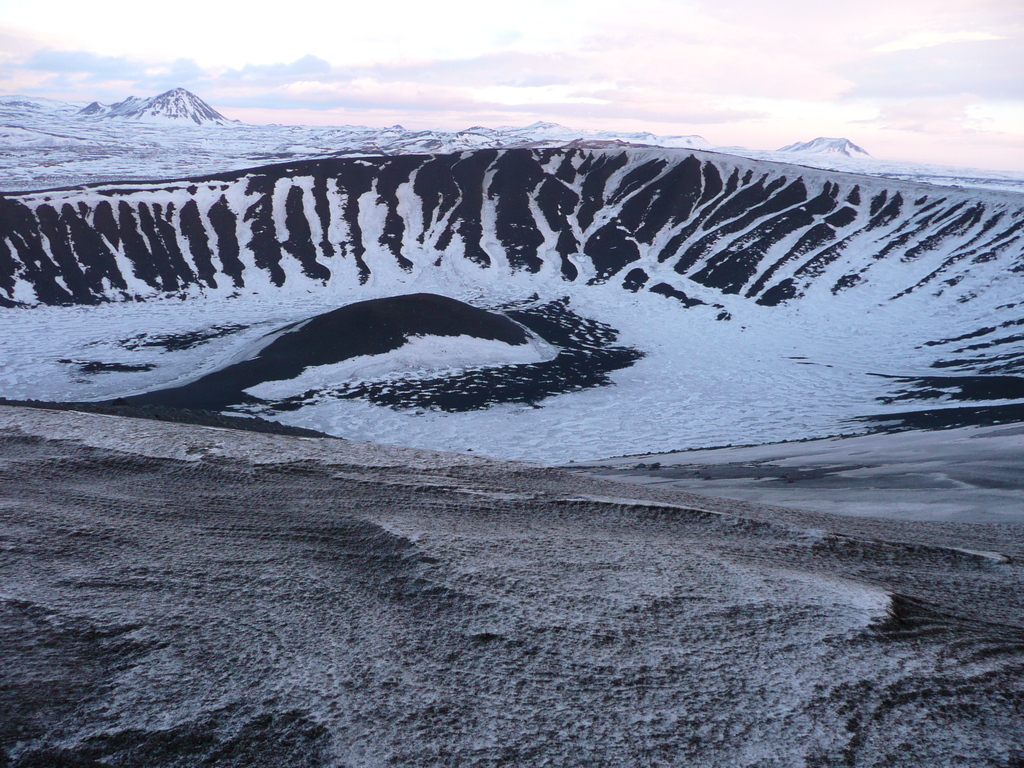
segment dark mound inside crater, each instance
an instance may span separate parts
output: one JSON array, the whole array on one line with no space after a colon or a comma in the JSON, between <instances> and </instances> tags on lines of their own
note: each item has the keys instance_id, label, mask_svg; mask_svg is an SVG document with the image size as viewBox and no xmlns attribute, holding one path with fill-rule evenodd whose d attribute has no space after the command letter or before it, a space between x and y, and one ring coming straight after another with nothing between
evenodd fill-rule
<instances>
[{"instance_id":1,"label":"dark mound inside crater","mask_svg":"<svg viewBox=\"0 0 1024 768\"><path fill-rule=\"evenodd\" d=\"M413 376L376 381L344 382L332 389L314 390L267 404L275 411L294 410L325 399L358 399L397 409L427 409L452 412L477 410L500 404L523 404L538 407L543 400L557 395L611 385L610 373L630 366L643 357L643 353L631 347L615 345L619 332L606 324L579 316L570 309L568 297L543 303L535 298L531 301L501 309L505 314L546 341L559 347L560 351L554 359L535 363L523 363L470 369L449 374L425 377Z\"/></svg>"},{"instance_id":2,"label":"dark mound inside crater","mask_svg":"<svg viewBox=\"0 0 1024 768\"><path fill-rule=\"evenodd\" d=\"M578 316L570 310L568 298L542 303L537 299L503 308L500 312L481 309L450 298L429 294L414 294L356 303L279 329L274 339L250 358L228 366L185 385L163 389L118 400L123 405L218 410L233 406L255 406L280 411L294 410L323 399L362 399L374 404L396 408L426 408L454 411L474 410L501 403L535 404L550 396L610 384L609 372L630 366L643 355L638 350L613 345L619 333L610 326ZM340 382L335 387L308 391L281 400L267 401L248 394L244 391L263 382L295 379L308 367L335 364L354 357L382 354L400 348L411 336L467 336L519 346L529 342L530 332L561 349L555 359L546 362L477 368L435 376L388 377L388 381Z\"/></svg>"},{"instance_id":3,"label":"dark mound inside crater","mask_svg":"<svg viewBox=\"0 0 1024 768\"><path fill-rule=\"evenodd\" d=\"M243 391L262 382L296 378L307 367L335 364L354 357L382 354L399 348L412 336L466 336L518 345L526 344L529 338L525 329L504 315L477 308L459 301L438 295L421 293L360 302L287 326L275 332L280 335L252 357L214 372L188 384L125 398L131 405L157 405L181 408L219 409L227 406L259 401Z\"/></svg>"}]
</instances>

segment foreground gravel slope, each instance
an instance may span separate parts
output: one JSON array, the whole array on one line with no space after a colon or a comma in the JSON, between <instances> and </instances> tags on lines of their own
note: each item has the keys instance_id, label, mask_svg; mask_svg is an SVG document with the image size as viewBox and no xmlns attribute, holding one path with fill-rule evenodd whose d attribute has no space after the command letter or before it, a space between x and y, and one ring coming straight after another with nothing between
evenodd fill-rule
<instances>
[{"instance_id":1,"label":"foreground gravel slope","mask_svg":"<svg viewBox=\"0 0 1024 768\"><path fill-rule=\"evenodd\" d=\"M1024 599L1020 527L844 519L620 485L540 467L342 441L255 434L96 415L0 408L0 552L0 765L220 766L363 765L1020 765L1024 758Z\"/></svg>"}]
</instances>

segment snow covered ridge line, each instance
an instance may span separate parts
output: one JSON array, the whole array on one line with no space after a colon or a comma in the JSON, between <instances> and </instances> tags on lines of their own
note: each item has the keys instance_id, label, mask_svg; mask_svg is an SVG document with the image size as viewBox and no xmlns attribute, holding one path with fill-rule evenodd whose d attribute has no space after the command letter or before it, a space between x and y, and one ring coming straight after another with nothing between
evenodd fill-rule
<instances>
[{"instance_id":1,"label":"snow covered ridge line","mask_svg":"<svg viewBox=\"0 0 1024 768\"><path fill-rule=\"evenodd\" d=\"M1019 195L949 189L707 153L649 149L555 148L475 151L444 155L345 158L291 163L178 182L136 183L0 196L0 306L81 304L146 298L185 291L211 294L289 286L305 290L331 285L401 285L425 272L456 270L461 279L486 284L520 275L547 285L618 282L628 291L651 290L691 306L738 295L764 306L853 291L879 302L926 290L948 302L968 301L995 283L1024 273L1024 203Z\"/></svg>"}]
</instances>

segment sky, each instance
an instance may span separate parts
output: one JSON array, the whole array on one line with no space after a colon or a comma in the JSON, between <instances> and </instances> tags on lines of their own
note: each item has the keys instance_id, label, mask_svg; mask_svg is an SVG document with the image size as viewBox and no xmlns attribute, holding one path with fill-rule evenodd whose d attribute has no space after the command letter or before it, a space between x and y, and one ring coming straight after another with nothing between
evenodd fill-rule
<instances>
[{"instance_id":1,"label":"sky","mask_svg":"<svg viewBox=\"0 0 1024 768\"><path fill-rule=\"evenodd\" d=\"M0 0L0 93L111 103L131 95L148 96L179 86L191 90L226 115L244 122L455 129L476 125L525 125L541 119L573 127L703 136L714 145L771 149L820 136L848 138L880 158L1024 172L1024 0L861 0L843 3L820 0L629 0L517 0L512 4L461 0L366 2L306 0L175 0L173 4L117 0Z\"/></svg>"}]
</instances>

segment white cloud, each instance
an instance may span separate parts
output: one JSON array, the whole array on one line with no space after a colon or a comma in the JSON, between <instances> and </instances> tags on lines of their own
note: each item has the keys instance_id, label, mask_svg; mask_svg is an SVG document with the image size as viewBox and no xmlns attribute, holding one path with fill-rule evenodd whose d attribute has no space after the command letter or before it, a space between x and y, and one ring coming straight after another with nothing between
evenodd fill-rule
<instances>
[{"instance_id":1,"label":"white cloud","mask_svg":"<svg viewBox=\"0 0 1024 768\"><path fill-rule=\"evenodd\" d=\"M985 32L956 32L922 31L903 37L882 45L875 46L872 51L882 53L888 53L907 50L915 50L950 43L987 41L1005 39L1001 36Z\"/></svg>"},{"instance_id":2,"label":"white cloud","mask_svg":"<svg viewBox=\"0 0 1024 768\"><path fill-rule=\"evenodd\" d=\"M584 95L577 87L552 85L551 86L529 87L497 86L475 89L468 91L475 97L484 102L510 106L533 104L580 104L603 105L610 103L607 99L597 98L591 95Z\"/></svg>"}]
</instances>

